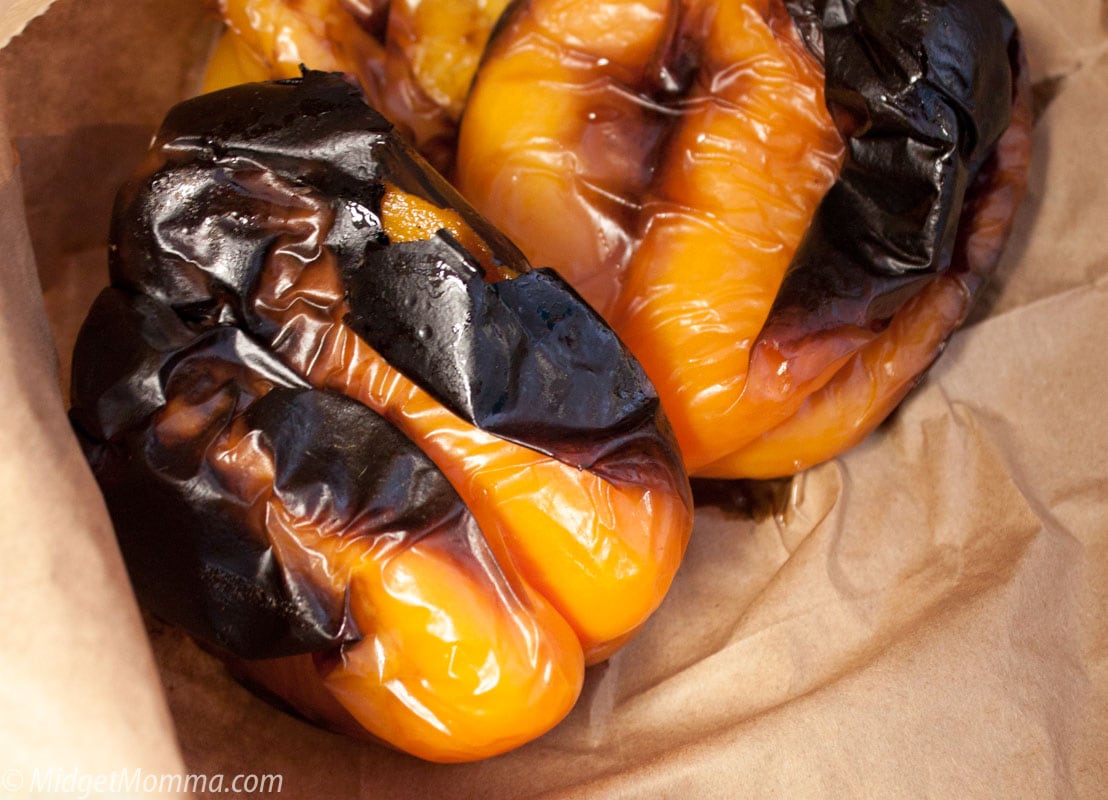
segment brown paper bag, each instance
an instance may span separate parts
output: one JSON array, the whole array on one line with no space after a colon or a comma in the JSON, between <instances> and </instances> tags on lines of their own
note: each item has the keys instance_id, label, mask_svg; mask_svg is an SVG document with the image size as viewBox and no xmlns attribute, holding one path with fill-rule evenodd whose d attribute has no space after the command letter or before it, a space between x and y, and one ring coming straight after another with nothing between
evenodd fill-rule
<instances>
[{"instance_id":1,"label":"brown paper bag","mask_svg":"<svg viewBox=\"0 0 1108 800\"><path fill-rule=\"evenodd\" d=\"M1029 48L1037 105L1032 183L998 276L970 324L888 424L856 450L796 478L762 519L700 507L689 555L664 606L634 642L589 675L580 704L555 731L514 753L472 765L438 766L316 729L256 699L180 633L139 619L103 508L63 417L69 353L84 311L105 280L105 238L110 200L170 104L191 92L215 28L203 0L58 0L0 52L0 79L19 168L0 160L0 299L0 493L4 563L1 793L42 795L42 775L85 780L86 794L126 795L91 783L99 775L192 775L193 783L160 786L229 797L231 776L281 776L263 792L298 798L508 797L1108 797L1108 275L1108 136L1108 39L1102 6L1091 0L1009 0ZM24 1L0 10L0 42L51 4Z\"/></svg>"}]
</instances>

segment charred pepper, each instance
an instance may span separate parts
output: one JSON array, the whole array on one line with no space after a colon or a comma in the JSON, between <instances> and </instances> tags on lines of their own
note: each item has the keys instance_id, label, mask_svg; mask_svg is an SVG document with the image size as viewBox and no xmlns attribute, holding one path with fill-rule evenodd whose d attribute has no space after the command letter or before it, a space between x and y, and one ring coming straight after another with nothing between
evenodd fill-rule
<instances>
[{"instance_id":1,"label":"charred pepper","mask_svg":"<svg viewBox=\"0 0 1108 800\"><path fill-rule=\"evenodd\" d=\"M530 269L517 250L420 159L348 80L311 71L299 79L237 87L185 101L170 112L143 166L118 196L111 237L110 281L83 326L75 353L71 418L104 493L138 596L154 613L181 626L312 720L382 740L427 759L454 762L493 755L540 735L568 712L580 689L584 665L603 659L632 635L661 601L681 559L691 526L691 499L676 446L650 382L615 335L554 272Z\"/></svg>"},{"instance_id":2,"label":"charred pepper","mask_svg":"<svg viewBox=\"0 0 1108 800\"><path fill-rule=\"evenodd\" d=\"M1031 97L1016 25L997 0L750 0L728 3L688 0L520 0L511 6L490 42L464 113L455 182L466 197L516 242L533 263L555 267L615 327L656 384L691 473L711 478L789 476L856 443L888 415L940 352L994 267L1027 181Z\"/></svg>"},{"instance_id":3,"label":"charred pepper","mask_svg":"<svg viewBox=\"0 0 1108 800\"><path fill-rule=\"evenodd\" d=\"M439 171L448 174L452 168L456 144L457 127L468 88L490 31L509 0L294 0L218 0L219 11L226 28L209 62L204 85L208 91L248 82L297 76L302 65L316 70L345 72L356 77L373 105L396 126Z\"/></svg>"}]
</instances>

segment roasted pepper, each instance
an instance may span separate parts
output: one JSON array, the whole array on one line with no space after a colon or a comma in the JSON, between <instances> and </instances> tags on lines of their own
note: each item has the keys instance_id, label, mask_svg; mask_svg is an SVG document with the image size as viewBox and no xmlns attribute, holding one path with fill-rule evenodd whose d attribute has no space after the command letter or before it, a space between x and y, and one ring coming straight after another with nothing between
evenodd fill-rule
<instances>
[{"instance_id":1,"label":"roasted pepper","mask_svg":"<svg viewBox=\"0 0 1108 800\"><path fill-rule=\"evenodd\" d=\"M555 267L616 328L657 386L691 472L704 477L765 478L792 474L852 446L886 417L939 353L995 265L1025 185L1029 159L1030 95L1016 26L996 0L749 0L727 3L686 0L522 0L512 5L490 42L463 115L455 182L464 195L517 243L533 263Z\"/></svg>"},{"instance_id":2,"label":"roasted pepper","mask_svg":"<svg viewBox=\"0 0 1108 800\"><path fill-rule=\"evenodd\" d=\"M302 79L241 86L186 101L170 112L143 166L118 196L111 236L110 281L83 326L74 356L72 420L103 491L138 595L149 608L223 654L248 679L280 695L303 715L339 729L369 735L427 759L456 762L500 753L546 731L568 711L580 690L584 665L604 659L634 633L661 601L680 562L691 526L691 499L675 442L645 373L608 327L552 271L531 270L518 251L418 157L347 79L310 71Z\"/></svg>"},{"instance_id":3,"label":"roasted pepper","mask_svg":"<svg viewBox=\"0 0 1108 800\"><path fill-rule=\"evenodd\" d=\"M468 88L491 29L508 0L372 0L366 4L345 0L219 0L219 9L226 28L209 62L204 87L209 91L251 81L296 77L302 65L317 70L345 72L357 77L372 104L394 124L440 172L450 173L455 152L457 127Z\"/></svg>"}]
</instances>

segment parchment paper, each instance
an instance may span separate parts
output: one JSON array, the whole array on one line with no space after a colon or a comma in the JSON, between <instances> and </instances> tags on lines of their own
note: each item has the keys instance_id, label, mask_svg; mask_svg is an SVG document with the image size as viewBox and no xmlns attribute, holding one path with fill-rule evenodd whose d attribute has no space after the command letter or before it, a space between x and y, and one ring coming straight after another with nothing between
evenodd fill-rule
<instances>
[{"instance_id":1,"label":"parchment paper","mask_svg":"<svg viewBox=\"0 0 1108 800\"><path fill-rule=\"evenodd\" d=\"M257 699L183 636L148 619L141 625L99 500L65 424L62 400L72 341L88 304L103 282L108 205L167 108L191 89L215 28L201 0L59 0L0 53L0 82L7 97L8 129L21 160L22 186L7 167L0 182L0 298L0 488L3 558L0 769L22 774L32 767L281 774L283 798L714 797L977 798L1108 797L1108 222L1108 7L1093 0L1009 0L1028 45L1038 107L1030 190L996 280L968 326L888 424L859 448L796 479L774 512L757 519L701 507L688 557L665 604L635 641L590 675L576 711L552 733L516 752L471 766L436 766L312 728ZM50 3L11 4L16 22L0 17L0 39ZM26 238L28 228L43 292L38 293ZM51 333L62 370L55 382Z\"/></svg>"}]
</instances>

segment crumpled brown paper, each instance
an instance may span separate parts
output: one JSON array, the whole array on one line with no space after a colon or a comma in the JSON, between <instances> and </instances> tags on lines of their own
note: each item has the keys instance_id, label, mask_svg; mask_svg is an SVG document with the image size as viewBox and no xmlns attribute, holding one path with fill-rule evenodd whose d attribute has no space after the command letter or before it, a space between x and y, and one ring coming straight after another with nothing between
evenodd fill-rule
<instances>
[{"instance_id":1,"label":"crumpled brown paper","mask_svg":"<svg viewBox=\"0 0 1108 800\"><path fill-rule=\"evenodd\" d=\"M0 781L39 766L96 772L141 767L162 772L281 774L281 796L301 798L507 797L1095 797L1108 795L1108 235L1108 136L1108 21L1096 0L1009 0L1028 47L1036 93L1035 157L1029 192L996 280L968 326L889 423L855 451L798 477L773 513L758 519L701 507L686 563L663 607L635 641L590 676L577 709L549 735L509 755L472 765L436 766L313 728L253 697L185 637L147 618L145 639L94 486L66 429L25 236L28 227L65 386L71 344L88 304L103 282L108 205L168 106L191 90L214 28L202 0L59 0L0 53L0 83L8 99L8 129L21 160L23 208L11 169L2 171L0 298L0 489L4 564ZM20 6L24 21L49 3Z\"/></svg>"}]
</instances>

